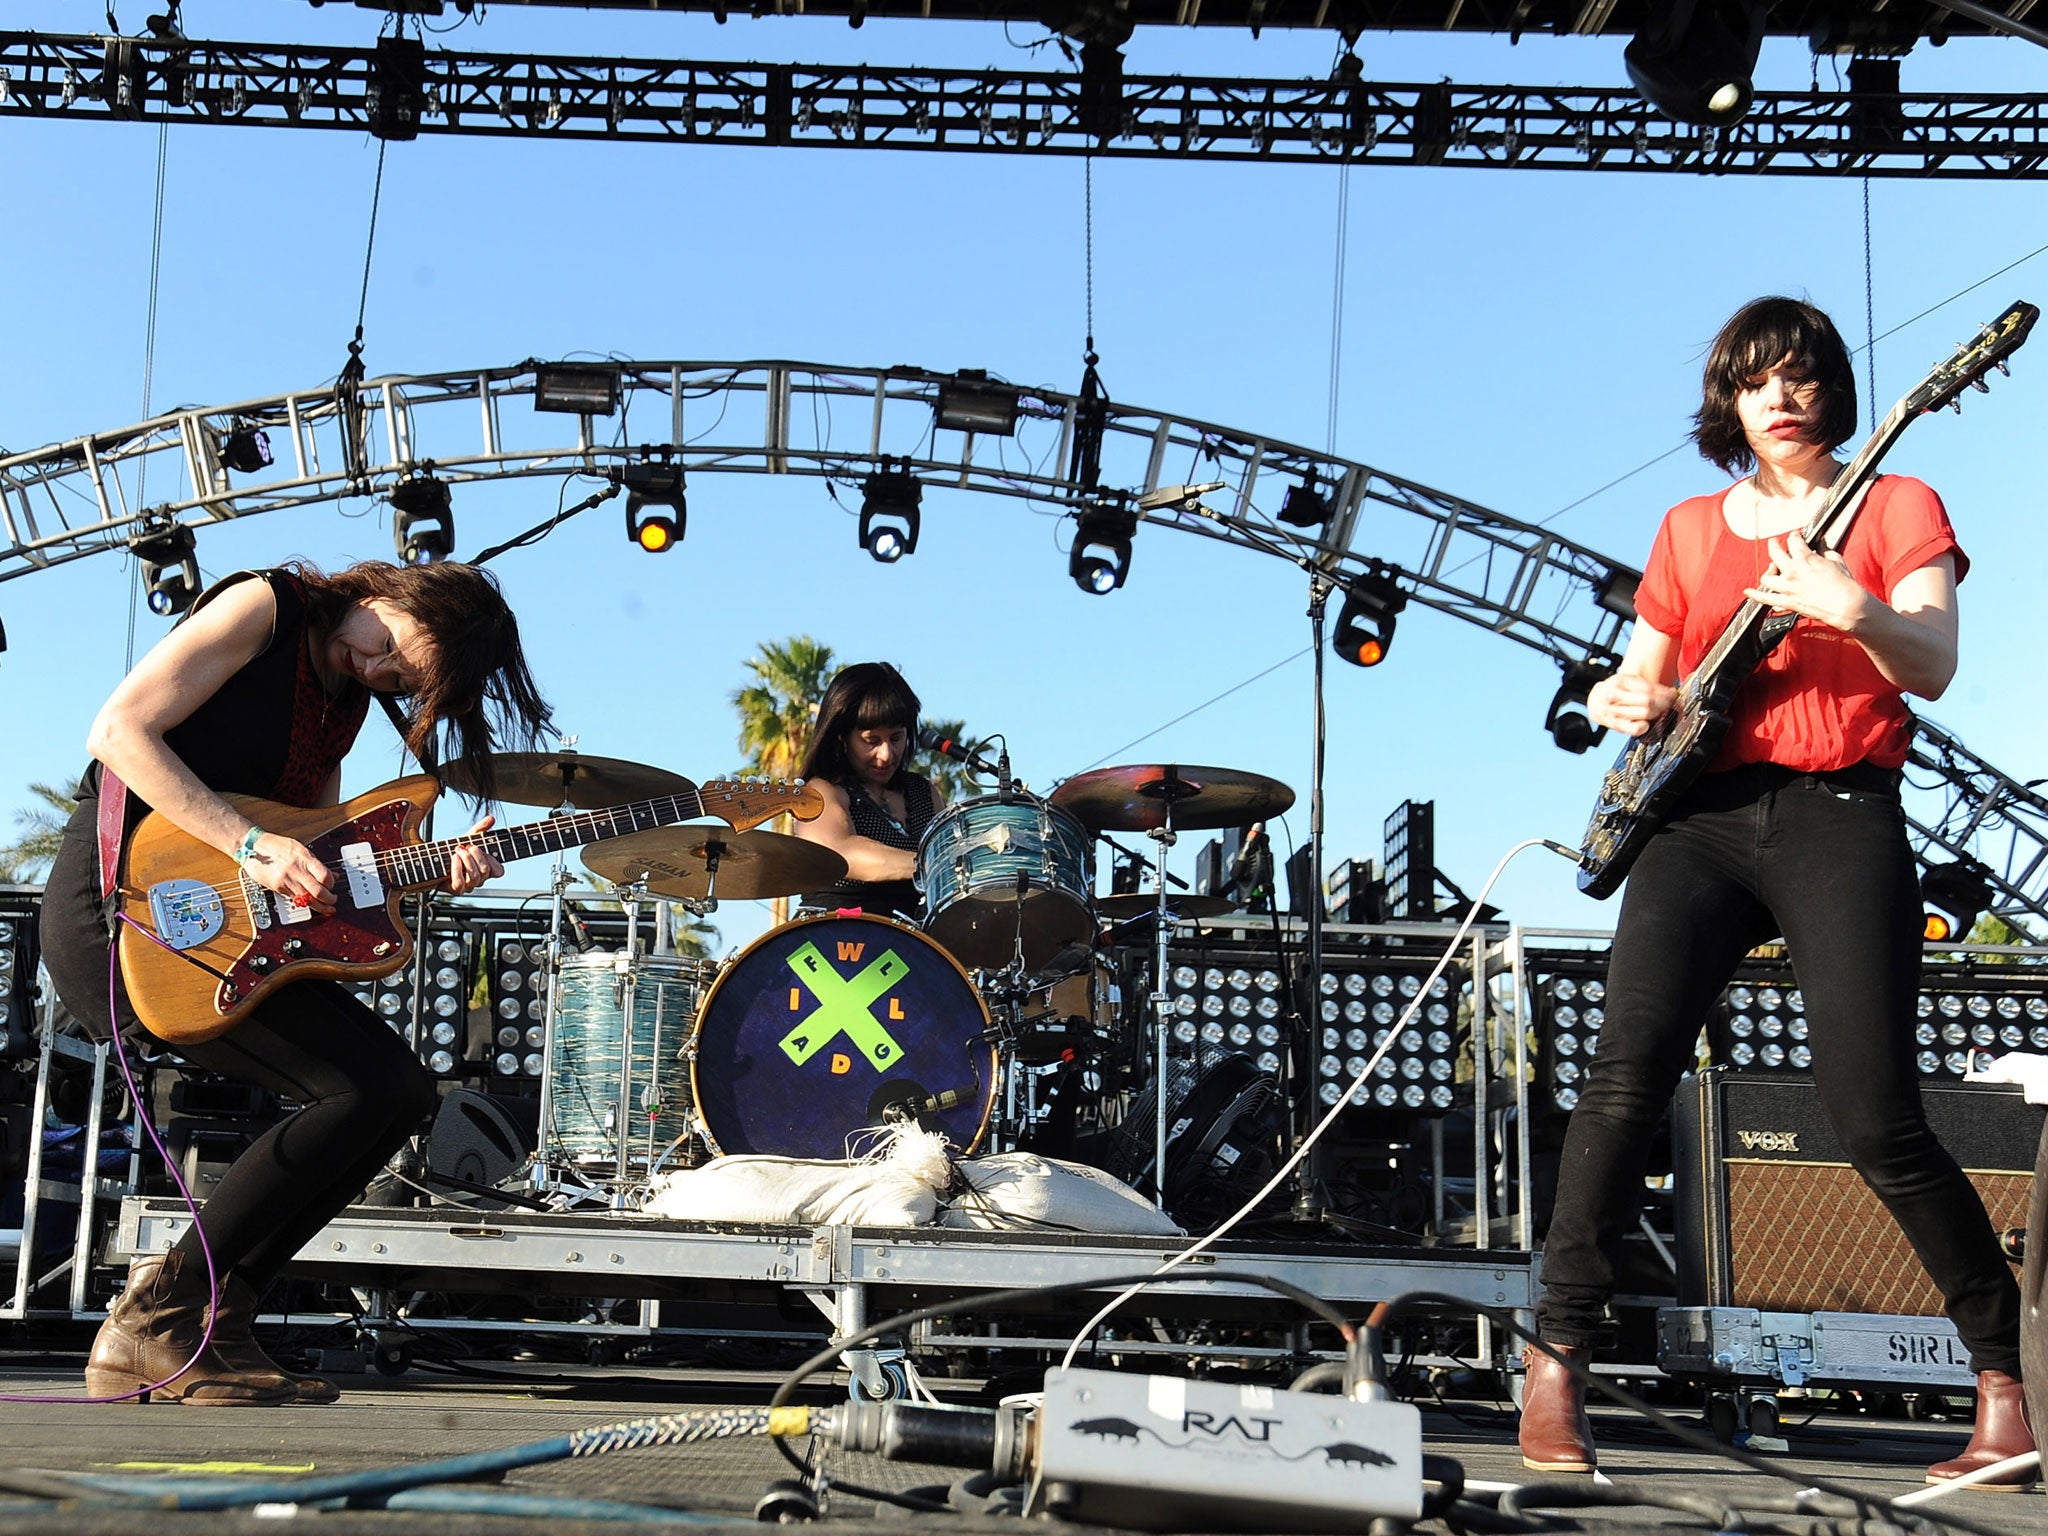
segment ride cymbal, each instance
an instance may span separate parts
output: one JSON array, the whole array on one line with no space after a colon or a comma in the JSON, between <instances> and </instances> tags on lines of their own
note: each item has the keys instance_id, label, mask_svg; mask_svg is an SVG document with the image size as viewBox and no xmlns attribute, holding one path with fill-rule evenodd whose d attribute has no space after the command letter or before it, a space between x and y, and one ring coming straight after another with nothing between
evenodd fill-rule
<instances>
[{"instance_id":1,"label":"ride cymbal","mask_svg":"<svg viewBox=\"0 0 2048 1536\"><path fill-rule=\"evenodd\" d=\"M644 882L649 892L674 899L757 899L797 894L831 885L847 872L844 858L828 847L793 836L760 830L740 832L723 825L671 825L589 845L582 854L583 862L593 872L619 885ZM714 893L711 865L714 854L717 861Z\"/></svg>"},{"instance_id":2,"label":"ride cymbal","mask_svg":"<svg viewBox=\"0 0 2048 1536\"><path fill-rule=\"evenodd\" d=\"M577 809L595 809L663 796L692 793L698 788L694 781L664 769L636 762L563 751L552 753L503 753L494 755L495 801L555 808L565 803ZM460 764L445 765L439 776L446 787L465 794L475 793L474 781Z\"/></svg>"},{"instance_id":3,"label":"ride cymbal","mask_svg":"<svg viewBox=\"0 0 2048 1536\"><path fill-rule=\"evenodd\" d=\"M1190 830L1242 826L1284 813L1294 802L1294 792L1283 783L1260 774L1223 768L1170 764L1108 767L1076 775L1056 787L1048 798L1096 831L1149 831L1165 826L1170 806L1173 827Z\"/></svg>"},{"instance_id":4,"label":"ride cymbal","mask_svg":"<svg viewBox=\"0 0 2048 1536\"><path fill-rule=\"evenodd\" d=\"M1151 894L1125 893L1097 897L1094 904L1097 914L1108 921L1117 922L1153 915L1157 909L1157 897ZM1236 904L1228 898L1190 893L1181 894L1169 893L1166 905L1169 918L1197 919L1219 916L1237 909Z\"/></svg>"}]
</instances>

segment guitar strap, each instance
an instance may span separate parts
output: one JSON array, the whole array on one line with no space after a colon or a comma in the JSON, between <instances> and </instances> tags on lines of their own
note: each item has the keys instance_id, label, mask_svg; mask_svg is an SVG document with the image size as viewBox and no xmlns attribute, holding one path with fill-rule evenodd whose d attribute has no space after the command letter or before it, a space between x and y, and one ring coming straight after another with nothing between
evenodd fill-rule
<instances>
[{"instance_id":1,"label":"guitar strap","mask_svg":"<svg viewBox=\"0 0 2048 1536\"><path fill-rule=\"evenodd\" d=\"M128 791L124 781L111 769L101 763L99 785L99 809L97 831L101 898L106 907L110 934L114 934L118 909L117 888Z\"/></svg>"}]
</instances>

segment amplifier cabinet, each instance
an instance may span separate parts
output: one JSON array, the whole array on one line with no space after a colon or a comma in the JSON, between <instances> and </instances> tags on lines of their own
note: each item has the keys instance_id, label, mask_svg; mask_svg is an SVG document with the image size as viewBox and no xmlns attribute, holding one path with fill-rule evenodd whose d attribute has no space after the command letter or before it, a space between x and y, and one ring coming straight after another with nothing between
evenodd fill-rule
<instances>
[{"instance_id":1,"label":"amplifier cabinet","mask_svg":"<svg viewBox=\"0 0 2048 1536\"><path fill-rule=\"evenodd\" d=\"M1716 1068L1683 1079L1673 1109L1680 1302L1687 1306L1742 1307L1772 1312L1939 1316L1942 1300L1889 1214L1850 1165L1827 1123L1811 1078ZM2027 1104L2019 1086L1928 1083L1921 1086L1929 1122L1981 1195L1996 1229L2025 1226L2036 1151L2046 1111Z\"/></svg>"}]
</instances>

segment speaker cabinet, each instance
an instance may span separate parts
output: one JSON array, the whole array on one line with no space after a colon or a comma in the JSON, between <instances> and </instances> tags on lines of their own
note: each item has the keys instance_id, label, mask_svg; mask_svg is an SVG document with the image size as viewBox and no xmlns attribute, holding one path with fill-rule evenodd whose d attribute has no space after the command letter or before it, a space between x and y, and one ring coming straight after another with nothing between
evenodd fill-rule
<instances>
[{"instance_id":1,"label":"speaker cabinet","mask_svg":"<svg viewBox=\"0 0 2048 1536\"><path fill-rule=\"evenodd\" d=\"M1836 1312L1899 1316L1939 1316L1942 1300L1892 1218L1851 1166L1830 1130L1811 1078L1716 1068L1683 1080L1673 1107L1681 1304L1792 1312ZM2025 1227L2037 1145L2043 1134L2044 1109L2027 1105L2018 1086L1927 1083L1921 1086L1930 1125L1981 1195L1995 1229Z\"/></svg>"}]
</instances>

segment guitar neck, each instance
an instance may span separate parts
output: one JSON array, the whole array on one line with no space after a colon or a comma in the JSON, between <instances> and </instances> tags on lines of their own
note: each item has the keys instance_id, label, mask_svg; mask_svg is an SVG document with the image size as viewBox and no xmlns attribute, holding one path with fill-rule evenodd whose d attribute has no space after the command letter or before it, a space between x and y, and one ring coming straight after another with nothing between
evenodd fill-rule
<instances>
[{"instance_id":1,"label":"guitar neck","mask_svg":"<svg viewBox=\"0 0 2048 1536\"><path fill-rule=\"evenodd\" d=\"M663 796L624 805L551 817L533 823L379 851L377 865L390 885L409 890L445 881L456 848L479 847L503 863L556 853L574 847L695 818L706 813L701 794L693 791L684 794Z\"/></svg>"}]
</instances>

